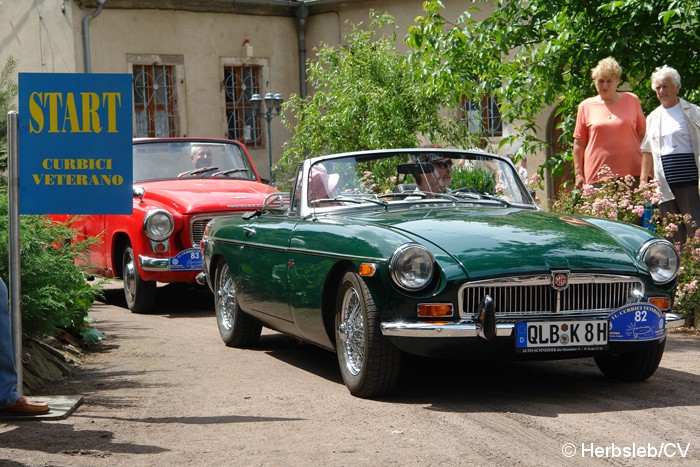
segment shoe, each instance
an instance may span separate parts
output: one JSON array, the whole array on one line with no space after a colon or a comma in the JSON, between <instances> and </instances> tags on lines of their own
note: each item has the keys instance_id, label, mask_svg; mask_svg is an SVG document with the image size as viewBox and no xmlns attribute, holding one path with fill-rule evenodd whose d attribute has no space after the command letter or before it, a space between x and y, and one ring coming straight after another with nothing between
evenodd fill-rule
<instances>
[{"instance_id":1,"label":"shoe","mask_svg":"<svg viewBox=\"0 0 700 467\"><path fill-rule=\"evenodd\" d=\"M10 405L0 409L0 415L39 415L48 413L50 410L48 404L44 402L35 402L29 401L24 397L20 397L17 401Z\"/></svg>"}]
</instances>

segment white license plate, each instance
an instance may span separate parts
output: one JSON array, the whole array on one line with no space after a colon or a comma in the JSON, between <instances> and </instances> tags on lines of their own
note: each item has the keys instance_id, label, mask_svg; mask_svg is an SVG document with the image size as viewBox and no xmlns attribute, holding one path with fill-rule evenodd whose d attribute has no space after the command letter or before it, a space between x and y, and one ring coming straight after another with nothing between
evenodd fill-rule
<instances>
[{"instance_id":1,"label":"white license plate","mask_svg":"<svg viewBox=\"0 0 700 467\"><path fill-rule=\"evenodd\" d=\"M522 322L516 323L516 350L523 352L546 352L569 351L580 349L591 350L597 347L603 348L608 344L609 324L607 320L584 320L580 321L557 321L535 322Z\"/></svg>"}]
</instances>

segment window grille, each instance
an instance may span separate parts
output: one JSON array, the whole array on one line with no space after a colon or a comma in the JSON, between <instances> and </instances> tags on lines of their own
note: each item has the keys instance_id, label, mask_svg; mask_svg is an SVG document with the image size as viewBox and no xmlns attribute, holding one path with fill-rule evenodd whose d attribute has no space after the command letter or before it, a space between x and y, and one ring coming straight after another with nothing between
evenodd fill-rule
<instances>
[{"instance_id":1,"label":"window grille","mask_svg":"<svg viewBox=\"0 0 700 467\"><path fill-rule=\"evenodd\" d=\"M261 120L259 116L254 116L250 99L253 94L260 93L260 84L261 66L224 66L224 84L227 126L227 137L244 143L248 148L264 148L264 142L263 133L261 127Z\"/></svg>"},{"instance_id":2,"label":"window grille","mask_svg":"<svg viewBox=\"0 0 700 467\"><path fill-rule=\"evenodd\" d=\"M489 136L502 136L503 128L499 105L496 98L491 96L487 96L477 101L464 98L462 106L464 117L469 127L470 132L475 133L483 133Z\"/></svg>"},{"instance_id":3,"label":"window grille","mask_svg":"<svg viewBox=\"0 0 700 467\"><path fill-rule=\"evenodd\" d=\"M176 92L174 71L175 67L171 65L135 65L133 67L133 81L134 95L135 137L164 137L179 136L179 132Z\"/></svg>"}]
</instances>

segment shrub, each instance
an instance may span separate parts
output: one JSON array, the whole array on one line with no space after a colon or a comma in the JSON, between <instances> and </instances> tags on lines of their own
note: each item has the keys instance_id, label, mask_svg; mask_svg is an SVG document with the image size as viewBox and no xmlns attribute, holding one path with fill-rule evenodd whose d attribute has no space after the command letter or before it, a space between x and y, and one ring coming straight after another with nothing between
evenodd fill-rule
<instances>
[{"instance_id":1,"label":"shrub","mask_svg":"<svg viewBox=\"0 0 700 467\"><path fill-rule=\"evenodd\" d=\"M451 188L469 187L485 193L492 194L496 193L496 180L493 173L483 168L476 167L476 168L463 169L457 168L452 172Z\"/></svg>"},{"instance_id":2,"label":"shrub","mask_svg":"<svg viewBox=\"0 0 700 467\"><path fill-rule=\"evenodd\" d=\"M675 298L675 307L686 315L686 324L689 326L697 325L700 321L700 289L699 285L700 273L700 229L696 231L694 236L688 239L681 252L681 266Z\"/></svg>"},{"instance_id":3,"label":"shrub","mask_svg":"<svg viewBox=\"0 0 700 467\"><path fill-rule=\"evenodd\" d=\"M35 216L23 215L20 219L20 258L21 304L23 331L26 336L54 335L56 328L63 328L75 335L81 335L88 312L94 301L101 293L101 283L92 285L87 282L81 268L74 263L74 259L81 257L87 250L92 241L61 242L62 239L75 238L75 232L65 224L54 223L45 216ZM0 175L0 275L9 286L8 249L9 245L8 228L8 200L7 181L5 175Z\"/></svg>"}]
</instances>

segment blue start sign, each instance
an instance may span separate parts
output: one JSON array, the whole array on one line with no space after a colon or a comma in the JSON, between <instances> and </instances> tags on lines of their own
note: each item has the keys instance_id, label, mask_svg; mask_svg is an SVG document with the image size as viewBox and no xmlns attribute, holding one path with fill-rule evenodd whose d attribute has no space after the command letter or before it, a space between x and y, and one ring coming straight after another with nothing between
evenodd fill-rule
<instances>
[{"instance_id":1,"label":"blue start sign","mask_svg":"<svg viewBox=\"0 0 700 467\"><path fill-rule=\"evenodd\" d=\"M132 214L132 79L130 74L114 74L20 73L18 82L19 90L19 115L18 142L19 164L19 209L21 214Z\"/></svg>"}]
</instances>

